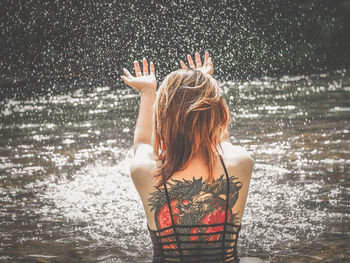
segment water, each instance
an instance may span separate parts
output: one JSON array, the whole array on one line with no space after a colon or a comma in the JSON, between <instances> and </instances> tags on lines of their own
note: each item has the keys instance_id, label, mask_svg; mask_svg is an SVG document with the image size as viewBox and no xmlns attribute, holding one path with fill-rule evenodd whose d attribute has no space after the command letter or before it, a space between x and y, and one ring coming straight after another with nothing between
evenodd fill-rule
<instances>
[{"instance_id":1,"label":"water","mask_svg":"<svg viewBox=\"0 0 350 263\"><path fill-rule=\"evenodd\" d=\"M0 262L151 262L152 253L142 206L129 175L128 167L132 153L133 133L139 101L138 94L125 86L116 88L97 86L89 89L83 85L68 92L52 92L56 88L47 86L48 92L38 96L19 99L14 96L0 101L0 237ZM231 128L234 143L244 146L253 155L255 166L240 238L239 252L242 257L257 257L269 262L349 262L350 256L350 73L341 70L330 74L299 76L285 76L278 79L268 78L247 82L226 81L220 83L231 110L233 121Z\"/></svg>"}]
</instances>

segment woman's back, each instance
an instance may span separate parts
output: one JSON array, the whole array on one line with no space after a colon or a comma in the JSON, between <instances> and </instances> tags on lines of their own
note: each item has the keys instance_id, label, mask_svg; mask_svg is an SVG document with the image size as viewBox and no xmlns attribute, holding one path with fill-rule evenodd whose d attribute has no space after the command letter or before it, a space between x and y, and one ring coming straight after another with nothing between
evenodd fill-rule
<instances>
[{"instance_id":1,"label":"woman's back","mask_svg":"<svg viewBox=\"0 0 350 263\"><path fill-rule=\"evenodd\" d=\"M131 175L143 203L154 248L154 262L238 262L236 247L240 224L247 196L252 168L252 162L248 154L242 148L232 146L227 129L230 119L230 112L215 79L211 77L213 70L213 65L208 52L205 52L203 67L199 54L196 52L196 66L188 54L189 70L182 61L182 69L174 71L165 78L157 91L154 65L151 61L149 72L147 59L143 58L143 75L138 62L134 63L136 78L124 69L123 81L141 92L141 103L134 136L135 155L131 167Z\"/></svg>"},{"instance_id":2,"label":"woman's back","mask_svg":"<svg viewBox=\"0 0 350 263\"><path fill-rule=\"evenodd\" d=\"M147 217L148 225L154 248L154 262L237 262L236 245L248 189L252 165L249 155L241 148L232 146L229 142L222 142L224 152L217 156L213 180L210 184L208 166L204 153L199 153L195 155L184 170L178 171L163 185L159 189L155 187L158 181L151 175L156 164L150 157L152 148L144 145L143 153L150 153L134 160L131 171L132 177L143 202Z\"/></svg>"}]
</instances>

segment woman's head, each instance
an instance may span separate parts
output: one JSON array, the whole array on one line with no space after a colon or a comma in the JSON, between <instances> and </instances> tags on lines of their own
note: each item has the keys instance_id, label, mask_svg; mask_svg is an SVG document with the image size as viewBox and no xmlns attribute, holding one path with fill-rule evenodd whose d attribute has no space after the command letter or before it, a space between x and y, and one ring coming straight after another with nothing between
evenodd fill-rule
<instances>
[{"instance_id":1,"label":"woman's head","mask_svg":"<svg viewBox=\"0 0 350 263\"><path fill-rule=\"evenodd\" d=\"M223 132L228 124L230 116L228 108L224 99L221 95L216 81L210 75L202 73L200 70L188 69L180 69L169 74L162 83L157 93L157 97L154 107L154 148L156 156L161 163L160 167L156 172L156 176L163 176L158 186L170 178L173 173L181 169L185 168L191 158L199 149L203 149L207 154L209 165L210 182L213 178L213 170L217 149L220 143Z\"/></svg>"}]
</instances>

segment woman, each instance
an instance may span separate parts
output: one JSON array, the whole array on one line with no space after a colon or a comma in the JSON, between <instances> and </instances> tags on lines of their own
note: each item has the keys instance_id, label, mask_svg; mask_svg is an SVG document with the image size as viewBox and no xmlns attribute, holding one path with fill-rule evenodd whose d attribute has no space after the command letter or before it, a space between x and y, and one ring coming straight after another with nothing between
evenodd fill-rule
<instances>
[{"instance_id":1,"label":"woman","mask_svg":"<svg viewBox=\"0 0 350 263\"><path fill-rule=\"evenodd\" d=\"M131 166L131 176L143 203L153 244L154 257L153 262L238 262L236 246L251 176L253 165L251 158L243 148L232 145L227 128L230 120L228 107L213 76L213 63L206 51L203 66L199 53L195 54L195 65L190 55L187 56L189 67L182 61L180 63L182 68L171 73L166 77L157 91L154 63L151 62L149 67L147 60L143 59L143 74L137 61L133 62L136 76L132 76L128 70L123 69L125 76L121 77L125 83L141 92L141 103L134 136L134 156Z\"/></svg>"}]
</instances>

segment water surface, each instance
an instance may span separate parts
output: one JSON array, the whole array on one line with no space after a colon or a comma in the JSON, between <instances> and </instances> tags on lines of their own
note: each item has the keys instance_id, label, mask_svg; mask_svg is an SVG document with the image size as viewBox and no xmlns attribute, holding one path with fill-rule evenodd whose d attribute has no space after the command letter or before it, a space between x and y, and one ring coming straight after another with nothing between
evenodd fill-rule
<instances>
[{"instance_id":1,"label":"water surface","mask_svg":"<svg viewBox=\"0 0 350 263\"><path fill-rule=\"evenodd\" d=\"M10 97L0 102L0 262L151 262L152 255L151 244L140 200L129 176L128 166L132 155L133 130L135 125L139 100L139 95L127 87L89 86L81 85L57 92L57 86L47 86L48 92L35 96ZM350 74L343 69L331 74L269 78L246 82L232 81L220 82L231 111L232 118L231 133L233 142L246 148L252 155L255 165L239 243L239 254L243 257L257 257L270 262L350 262Z\"/></svg>"}]
</instances>

